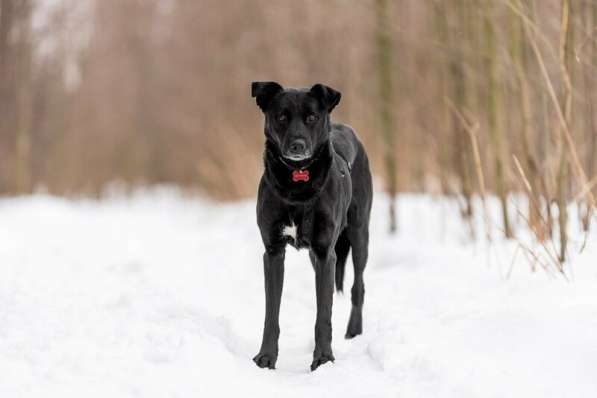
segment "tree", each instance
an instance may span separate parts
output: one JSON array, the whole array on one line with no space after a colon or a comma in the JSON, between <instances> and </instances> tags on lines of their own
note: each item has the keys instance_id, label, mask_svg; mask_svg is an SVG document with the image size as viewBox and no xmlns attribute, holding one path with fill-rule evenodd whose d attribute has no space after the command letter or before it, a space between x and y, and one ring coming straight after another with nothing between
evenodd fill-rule
<instances>
[{"instance_id":1,"label":"tree","mask_svg":"<svg viewBox=\"0 0 597 398\"><path fill-rule=\"evenodd\" d=\"M503 158L504 150L504 139L502 135L503 132L498 123L500 123L500 97L500 90L498 84L497 55L497 47L495 33L492 0L487 0L485 4L485 11L484 22L487 54L486 59L486 68L488 76L488 86L487 90L488 102L488 121L489 135L491 142L491 147L494 153L496 192L501 204L504 234L507 238L511 238L513 235L510 224L509 213L507 199L507 190L504 173L504 162Z\"/></svg>"},{"instance_id":2,"label":"tree","mask_svg":"<svg viewBox=\"0 0 597 398\"><path fill-rule=\"evenodd\" d=\"M9 148L7 152L0 152L0 159L4 158L4 164L0 166L5 170L9 170L9 175L0 176L5 179L4 184L4 189L24 193L29 192L31 188L31 133L32 111L31 85L32 77L32 55L33 47L31 37L31 25L32 5L31 0L1 0L0 5L0 121L0 148Z\"/></svg>"},{"instance_id":3,"label":"tree","mask_svg":"<svg viewBox=\"0 0 597 398\"><path fill-rule=\"evenodd\" d=\"M541 208L540 181L537 159L532 145L533 131L533 120L531 98L531 89L527 74L528 65L527 56L527 48L524 33L524 28L522 20L513 12L511 12L510 24L511 42L510 53L516 74L516 82L518 85L518 89L520 108L520 134L522 146L522 155L525 175L530 187L530 191L528 194L528 211L529 215L528 219L530 227L539 241L544 241L546 237L545 225L542 220ZM516 4L520 10L524 10L522 1L518 0Z\"/></svg>"},{"instance_id":4,"label":"tree","mask_svg":"<svg viewBox=\"0 0 597 398\"><path fill-rule=\"evenodd\" d=\"M396 159L396 138L395 123L393 115L394 109L394 98L392 72L392 38L389 23L389 5L387 0L377 0L376 4L377 26L376 38L377 50L377 69L380 99L379 115L381 124L382 134L382 138L384 145L384 161L386 176L387 190L389 198L389 227L390 233L395 233L397 227L395 203L397 188Z\"/></svg>"},{"instance_id":5,"label":"tree","mask_svg":"<svg viewBox=\"0 0 597 398\"><path fill-rule=\"evenodd\" d=\"M28 193L31 189L31 136L32 114L32 50L33 46L31 38L31 22L32 6L30 0L20 0L18 4L17 13L18 18L17 35L15 46L15 98L16 120L15 131L16 137L15 158L15 191L21 193Z\"/></svg>"},{"instance_id":6,"label":"tree","mask_svg":"<svg viewBox=\"0 0 597 398\"><path fill-rule=\"evenodd\" d=\"M561 20L560 35L559 60L563 84L561 92L560 106L563 110L566 125L570 128L571 124L572 108L572 82L568 65L571 45L570 40L570 5L569 0L561 0ZM559 213L558 220L559 225L560 249L559 260L563 263L566 259L566 255L568 239L567 234L567 223L568 215L567 206L568 194L567 190L568 182L568 160L563 127L559 125L559 149L560 153L556 184L557 196L557 201Z\"/></svg>"}]
</instances>

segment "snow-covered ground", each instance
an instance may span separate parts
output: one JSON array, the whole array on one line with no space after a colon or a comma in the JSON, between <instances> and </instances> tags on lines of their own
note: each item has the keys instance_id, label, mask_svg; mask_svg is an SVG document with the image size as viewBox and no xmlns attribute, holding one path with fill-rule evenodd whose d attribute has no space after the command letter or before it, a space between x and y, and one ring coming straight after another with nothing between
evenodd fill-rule
<instances>
[{"instance_id":1,"label":"snow-covered ground","mask_svg":"<svg viewBox=\"0 0 597 398\"><path fill-rule=\"evenodd\" d=\"M0 200L0 397L198 397L245 396L306 397L593 397L597 395L597 235L590 235L587 250L577 253L582 237L574 237L568 278L540 269L533 274L521 253L514 257L516 244L494 239L493 244L468 242L455 204L422 196L402 196L399 201L400 233L393 238L385 234L385 199L379 199L374 206L370 263L365 274L366 291L363 335L347 342L343 337L350 309L350 295L336 295L333 316L335 361L310 373L315 313L314 276L306 253L288 249L281 315L280 354L276 371L258 369L250 359L259 350L264 308L262 253L252 202L222 205L164 190L154 190L124 198L72 201L43 196ZM351 286L352 272L348 272L346 286Z\"/></svg>"}]
</instances>

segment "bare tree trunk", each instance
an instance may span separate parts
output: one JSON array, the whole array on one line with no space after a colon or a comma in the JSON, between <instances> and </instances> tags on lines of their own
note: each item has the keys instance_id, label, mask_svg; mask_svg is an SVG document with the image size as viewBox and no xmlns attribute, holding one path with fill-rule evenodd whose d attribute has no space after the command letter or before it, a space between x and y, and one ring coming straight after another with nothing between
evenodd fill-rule
<instances>
[{"instance_id":1,"label":"bare tree trunk","mask_svg":"<svg viewBox=\"0 0 597 398\"><path fill-rule=\"evenodd\" d=\"M554 217L551 206L553 187L551 183L552 178L548 164L551 158L552 146L550 130L551 130L551 124L549 108L549 99L542 83L542 79L535 79L533 87L534 94L540 99L537 102L539 115L538 119L537 166L538 170L537 177L538 189L545 202L545 226L544 231L547 239L551 239L554 226ZM529 20L534 23L537 19L536 15L537 13L535 0L522 1L520 2L529 4ZM529 28L528 23L521 19L525 36L528 40L535 41L537 34L534 30ZM539 60L536 54L536 66L539 66Z\"/></svg>"},{"instance_id":2,"label":"bare tree trunk","mask_svg":"<svg viewBox=\"0 0 597 398\"><path fill-rule=\"evenodd\" d=\"M559 260L563 263L566 259L567 245L568 241L567 232L567 221L568 217L567 208L567 196L568 168L567 153L564 140L565 140L563 129L559 126L559 148L560 154L557 179L556 183L557 201L559 212L558 222L559 226L560 244L560 249ZM568 0L561 0L561 26L560 35L559 58L563 83L561 100L566 124L570 127L572 107L572 84L568 68L569 34L570 5Z\"/></svg>"},{"instance_id":3,"label":"bare tree trunk","mask_svg":"<svg viewBox=\"0 0 597 398\"><path fill-rule=\"evenodd\" d=\"M18 28L19 34L16 52L16 131L15 188L16 192L21 193L29 193L31 189L31 131L32 117L31 78L32 48L30 27L31 21L31 2L28 0L22 0L19 4L19 24Z\"/></svg>"},{"instance_id":4,"label":"bare tree trunk","mask_svg":"<svg viewBox=\"0 0 597 398\"><path fill-rule=\"evenodd\" d=\"M590 119L590 124L591 128L590 132L590 149L588 162L589 164L588 168L591 179L595 176L597 164L597 124L595 120L595 97L596 95L595 90L591 90L589 98L590 108L588 115ZM593 18L592 19L591 32L595 32L597 29L597 2L592 2L591 5ZM597 40L592 40L591 60L593 66L597 64ZM595 87L594 80L591 79L591 88ZM592 188L596 195L597 197L597 188Z\"/></svg>"},{"instance_id":5,"label":"bare tree trunk","mask_svg":"<svg viewBox=\"0 0 597 398\"><path fill-rule=\"evenodd\" d=\"M443 128L438 131L441 135L438 139L438 151L439 175L441 187L441 191L443 195L448 195L452 194L449 184L449 177L452 170L451 166L451 160L450 147L440 144L445 140L449 140L451 129L443 127L449 125L450 115L448 107L444 100L441 107L440 123ZM437 44L438 53L443 49L448 48L448 42L447 38L448 32L448 26L445 13L446 9L442 2L433 2L433 19ZM438 66L437 71L439 83L438 86L439 98L445 98L449 96L448 82L449 80L446 71L445 55L441 55L438 59Z\"/></svg>"},{"instance_id":6,"label":"bare tree trunk","mask_svg":"<svg viewBox=\"0 0 597 398\"><path fill-rule=\"evenodd\" d=\"M2 149L8 147L8 137L10 137L10 127L12 124L11 116L12 111L11 107L12 103L10 96L9 89L11 81L11 77L9 73L9 33L12 29L14 21L14 7L13 0L0 0L0 122L0 194L9 189L7 181L10 178L7 172L8 166L6 149Z\"/></svg>"},{"instance_id":7,"label":"bare tree trunk","mask_svg":"<svg viewBox=\"0 0 597 398\"><path fill-rule=\"evenodd\" d=\"M501 203L504 233L507 238L512 238L513 234L511 229L509 215L507 200L507 190L505 182L503 154L504 153L502 131L499 125L499 92L497 70L497 56L496 41L493 23L492 13L493 9L491 5L492 0L486 1L484 24L485 29L487 52L487 71L489 79L488 84L488 120L489 134L492 148L494 152L495 164L495 180L497 194Z\"/></svg>"},{"instance_id":8,"label":"bare tree trunk","mask_svg":"<svg viewBox=\"0 0 597 398\"><path fill-rule=\"evenodd\" d=\"M386 170L387 185L387 189L390 202L389 209L389 227L390 233L395 233L397 229L395 202L397 187L396 162L395 158L396 154L396 137L395 124L393 114L393 107L394 97L392 75L392 41L389 20L389 5L387 0L377 0L376 4L377 24L377 32L376 36L377 46L378 76L381 102L380 107L380 115L382 134L384 145L384 162Z\"/></svg>"},{"instance_id":9,"label":"bare tree trunk","mask_svg":"<svg viewBox=\"0 0 597 398\"><path fill-rule=\"evenodd\" d=\"M595 162L597 150L597 126L595 122L595 109L594 105L595 97L595 92L594 73L593 69L597 62L597 44L596 40L592 39L587 50L586 61L584 66L584 70L582 74L583 78L585 104L585 110L586 154L585 152L587 174L590 180L595 174ZM583 13L586 23L585 31L592 35L597 29L597 3L584 3ZM584 231L589 231L591 218L594 210L587 201L582 201L581 223ZM597 196L597 190L594 191Z\"/></svg>"},{"instance_id":10,"label":"bare tree trunk","mask_svg":"<svg viewBox=\"0 0 597 398\"><path fill-rule=\"evenodd\" d=\"M527 63L526 48L524 38L524 28L522 20L514 13L512 13L511 26L512 43L511 54L515 69L519 90L522 147L525 172L531 188L531 192L528 197L528 205L529 221L530 227L539 241L542 242L546 239L545 227L541 215L541 203L540 180L537 160L531 145L533 130L533 122L532 117L530 87L527 75ZM517 5L522 11L523 8L523 2L518 0Z\"/></svg>"},{"instance_id":11,"label":"bare tree trunk","mask_svg":"<svg viewBox=\"0 0 597 398\"><path fill-rule=\"evenodd\" d=\"M464 30L464 35L462 41L452 40L457 49L453 54L454 70L455 98L456 106L460 112L469 106L468 99L471 95L473 90L468 88L465 76L465 70L467 63L467 55L464 50L466 42L471 43L475 33L473 24L474 16L470 13L474 12L474 8L470 1L466 0L461 0L458 4L458 22L459 28ZM466 128L458 119L455 114L453 121L458 135L457 139L458 157L460 164L462 180L462 190L465 201L464 215L468 222L471 232L471 237L475 237L473 217L474 210L472 200L474 190L473 183L473 179L474 169L472 157L473 149L472 149Z\"/></svg>"},{"instance_id":12,"label":"bare tree trunk","mask_svg":"<svg viewBox=\"0 0 597 398\"><path fill-rule=\"evenodd\" d=\"M6 77L6 68L8 53L8 39L9 31L11 30L13 21L13 0L0 0L0 80L4 80Z\"/></svg>"},{"instance_id":13,"label":"bare tree trunk","mask_svg":"<svg viewBox=\"0 0 597 398\"><path fill-rule=\"evenodd\" d=\"M133 50L131 54L137 75L134 84L136 101L133 119L133 124L140 138L136 159L139 163L133 171L133 178L144 180L153 183L163 183L165 179L163 171L164 167L161 155L164 146L160 142L160 136L157 132L155 94L153 90L157 83L157 78L155 68L154 52L151 47L153 43L151 28L154 21L155 5L153 1L136 2L132 8L137 16L132 24L133 29L130 34L131 46ZM148 85L150 81L156 84Z\"/></svg>"}]
</instances>

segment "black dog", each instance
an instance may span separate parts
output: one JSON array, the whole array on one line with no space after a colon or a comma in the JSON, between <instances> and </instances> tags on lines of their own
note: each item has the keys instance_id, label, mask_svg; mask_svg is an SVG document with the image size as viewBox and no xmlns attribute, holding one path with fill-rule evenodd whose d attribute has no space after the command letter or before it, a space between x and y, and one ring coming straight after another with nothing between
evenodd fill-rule
<instances>
[{"instance_id":1,"label":"black dog","mask_svg":"<svg viewBox=\"0 0 597 398\"><path fill-rule=\"evenodd\" d=\"M265 131L266 141L264 157L265 170L259 186L257 208L257 219L265 249L264 260L266 307L263 337L260 353L253 358L258 367L274 368L278 356L279 316L284 270L285 247L288 243L297 248L308 248L316 279L317 314L315 328L315 346L311 371L329 361L334 361L331 345L332 336L331 317L335 277L337 291L342 289L345 264L351 246L355 275L352 290L352 309L345 338L351 338L362 333L362 310L364 298L363 274L368 254L368 233L372 194L372 182L367 156L363 146L349 126L330 122L330 113L340 101L341 93L319 83L308 89L285 89L276 82L253 82L252 95L265 115Z\"/></svg>"}]
</instances>

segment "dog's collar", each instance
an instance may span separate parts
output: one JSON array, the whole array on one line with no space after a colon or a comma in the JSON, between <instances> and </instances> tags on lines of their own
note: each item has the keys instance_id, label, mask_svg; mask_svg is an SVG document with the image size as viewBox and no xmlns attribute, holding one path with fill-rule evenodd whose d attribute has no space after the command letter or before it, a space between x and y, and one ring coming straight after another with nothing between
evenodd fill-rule
<instances>
[{"instance_id":1,"label":"dog's collar","mask_svg":"<svg viewBox=\"0 0 597 398\"><path fill-rule=\"evenodd\" d=\"M295 165L289 163L281 154L275 157L288 169L292 171L291 174L292 181L296 183L299 182L307 182L310 180L310 176L309 167L315 163L321 156L324 150L327 146L331 147L331 143L329 140L328 143L321 145L317 151L306 163L302 163Z\"/></svg>"},{"instance_id":2,"label":"dog's collar","mask_svg":"<svg viewBox=\"0 0 597 398\"><path fill-rule=\"evenodd\" d=\"M314 156L307 162L290 162L281 158L281 154L275 144L267 140L264 156L265 170L264 175L265 179L273 189L274 193L285 202L295 204L301 204L305 205L316 200L323 188L328 182L330 175L329 170L334 158L330 140L323 144L317 149ZM293 171L297 180L298 176L302 181L293 181ZM306 174L308 170L308 181L304 181Z\"/></svg>"},{"instance_id":3,"label":"dog's collar","mask_svg":"<svg viewBox=\"0 0 597 398\"><path fill-rule=\"evenodd\" d=\"M310 174L308 168L314 161L311 161L305 166L298 168L294 167L287 162L285 160L283 157L279 157L279 160L288 168L292 170L291 177L292 175L292 181L296 183L299 182L308 182L310 179Z\"/></svg>"},{"instance_id":4,"label":"dog's collar","mask_svg":"<svg viewBox=\"0 0 597 398\"><path fill-rule=\"evenodd\" d=\"M285 158L282 156L278 156L278 160L285 165L288 169L295 170L305 170L309 168L314 162L314 157L311 158L306 164L298 166L293 165L287 162Z\"/></svg>"}]
</instances>

